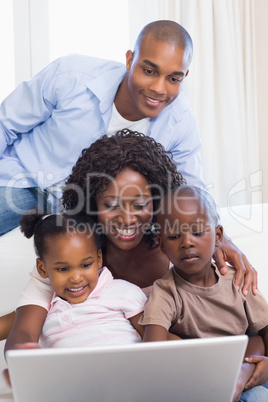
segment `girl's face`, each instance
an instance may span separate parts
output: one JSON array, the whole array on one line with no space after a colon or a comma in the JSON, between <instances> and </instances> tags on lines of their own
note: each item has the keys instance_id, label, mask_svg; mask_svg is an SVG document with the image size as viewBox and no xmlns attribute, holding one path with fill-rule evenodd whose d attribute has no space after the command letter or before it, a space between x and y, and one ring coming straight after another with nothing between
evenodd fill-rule
<instances>
[{"instance_id":1,"label":"girl's face","mask_svg":"<svg viewBox=\"0 0 268 402\"><path fill-rule=\"evenodd\" d=\"M94 238L88 234L81 234L73 233L71 234L65 234L46 239L46 253L43 261L37 258L37 267L39 274L43 277L49 277L52 287L57 295L63 299L73 304L84 302L97 285L99 274L99 270L102 266L102 255L101 250L97 251L97 249Z\"/></svg>"},{"instance_id":2,"label":"girl's face","mask_svg":"<svg viewBox=\"0 0 268 402\"><path fill-rule=\"evenodd\" d=\"M97 199L98 219L99 223L103 225L104 232L109 240L117 247L123 250L130 250L135 248L140 242L151 221L153 212L153 207L152 196L149 183L141 174L129 168L124 168L107 187L106 191L101 194Z\"/></svg>"},{"instance_id":3,"label":"girl's face","mask_svg":"<svg viewBox=\"0 0 268 402\"><path fill-rule=\"evenodd\" d=\"M190 282L194 282L194 280L203 278L207 273L211 271L211 261L216 245L218 245L222 237L222 229L220 225L216 227L210 220L206 211L202 208L196 200L191 200L186 198L185 200L181 199L174 202L170 208L170 213L161 215L158 221L161 226L161 235L160 244L162 251L166 253L170 260L174 265L176 271L186 280Z\"/></svg>"}]
</instances>

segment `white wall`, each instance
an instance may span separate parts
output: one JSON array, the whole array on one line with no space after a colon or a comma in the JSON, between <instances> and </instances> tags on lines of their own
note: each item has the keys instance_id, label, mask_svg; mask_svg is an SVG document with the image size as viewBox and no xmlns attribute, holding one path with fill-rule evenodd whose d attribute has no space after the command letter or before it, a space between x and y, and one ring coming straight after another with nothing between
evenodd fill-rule
<instances>
[{"instance_id":1,"label":"white wall","mask_svg":"<svg viewBox=\"0 0 268 402\"><path fill-rule=\"evenodd\" d=\"M268 26L267 22L268 8L268 4L267 0L255 0L255 17L256 35L255 39L256 41L256 57L257 79L258 105L259 138L260 144L260 161L263 172L263 202L268 202L268 155L267 157L268 149L268 120L267 116L268 102L268 54L267 50L268 36Z\"/></svg>"}]
</instances>

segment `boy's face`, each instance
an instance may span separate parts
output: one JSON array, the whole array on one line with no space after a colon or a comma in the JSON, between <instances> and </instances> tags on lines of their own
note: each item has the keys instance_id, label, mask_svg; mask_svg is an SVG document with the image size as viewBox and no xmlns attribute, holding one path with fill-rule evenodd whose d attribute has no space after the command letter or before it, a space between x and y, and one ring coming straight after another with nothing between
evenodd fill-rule
<instances>
[{"instance_id":1,"label":"boy's face","mask_svg":"<svg viewBox=\"0 0 268 402\"><path fill-rule=\"evenodd\" d=\"M213 223L209 221L206 210L200 208L198 201L193 199L177 199L172 204L169 214L160 215L158 221L161 226L161 234L160 245L162 249L167 255L174 266L176 271L186 280L191 282L197 278L202 278L205 273L209 272L211 265L211 260L215 247L221 239L222 235L222 230L220 226L215 227Z\"/></svg>"},{"instance_id":2,"label":"boy's face","mask_svg":"<svg viewBox=\"0 0 268 402\"><path fill-rule=\"evenodd\" d=\"M188 67L186 63L187 56L184 50L179 48L174 45L157 40L153 36L149 36L142 41L138 54L128 51L126 56L127 60L128 82L128 90L132 104L133 114L136 113L135 119L147 117L151 118L155 117L168 105L174 101L179 94L183 80L188 73Z\"/></svg>"},{"instance_id":3,"label":"boy's face","mask_svg":"<svg viewBox=\"0 0 268 402\"><path fill-rule=\"evenodd\" d=\"M97 284L99 276L99 270L102 266L102 255L101 250L97 251L96 245L93 236L83 234L73 234L61 235L56 237L45 239L46 245L46 250L43 262L37 258L37 267L39 274L43 277L49 277L52 287L57 295L63 299L73 304L84 302L92 291L93 291Z\"/></svg>"}]
</instances>

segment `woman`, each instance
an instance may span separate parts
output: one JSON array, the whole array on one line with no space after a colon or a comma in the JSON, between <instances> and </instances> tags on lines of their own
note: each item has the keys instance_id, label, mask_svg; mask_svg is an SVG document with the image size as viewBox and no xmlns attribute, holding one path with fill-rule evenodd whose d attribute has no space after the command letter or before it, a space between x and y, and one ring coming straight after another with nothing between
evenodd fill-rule
<instances>
[{"instance_id":1,"label":"woman","mask_svg":"<svg viewBox=\"0 0 268 402\"><path fill-rule=\"evenodd\" d=\"M139 286L148 294L154 281L164 275L169 268L169 262L167 258L161 251L155 239L153 228L154 215L158 207L158 199L169 190L184 183L184 180L161 145L156 143L152 138L128 130L124 130L111 137L104 136L82 152L67 182L63 195L63 206L71 213L76 213L82 210L95 216L107 241L103 250L104 262L114 277L124 279ZM6 350L20 343L24 347L31 347L31 342L37 342L46 316L52 292L50 286L46 283L38 281L37 273L32 280L33 287L27 287L17 310L15 322L6 342ZM229 240L225 239L221 246L227 260L231 259L234 263L241 258L241 252L237 254L235 248ZM245 282L244 289L248 289L252 280L252 271ZM240 273L236 283L241 283L243 274ZM36 281L41 291L36 290ZM215 259L220 262L219 268L222 268L222 261ZM244 256L242 258L248 264ZM241 266L241 262L235 265Z\"/></svg>"}]
</instances>

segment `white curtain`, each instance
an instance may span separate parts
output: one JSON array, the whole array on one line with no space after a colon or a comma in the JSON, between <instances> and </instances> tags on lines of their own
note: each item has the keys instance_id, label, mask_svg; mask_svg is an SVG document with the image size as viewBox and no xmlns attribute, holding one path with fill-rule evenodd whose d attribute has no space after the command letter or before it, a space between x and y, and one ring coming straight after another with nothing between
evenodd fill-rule
<instances>
[{"instance_id":1,"label":"white curtain","mask_svg":"<svg viewBox=\"0 0 268 402\"><path fill-rule=\"evenodd\" d=\"M254 0L135 0L130 0L129 5L130 16L136 16L129 21L135 21L139 14L139 27L132 25L130 31L133 38L142 26L155 19L171 19L180 23L188 30L192 37L194 45L194 56L189 75L186 80L184 90L191 102L193 110L197 120L202 140L202 155L204 174L204 179L217 202L221 206L260 202L262 178L259 166L259 156L255 59L254 16Z\"/></svg>"}]
</instances>

